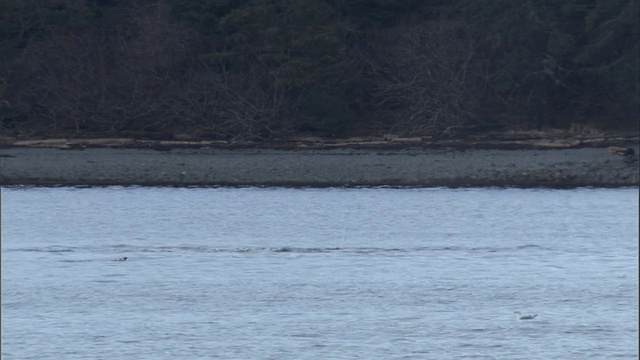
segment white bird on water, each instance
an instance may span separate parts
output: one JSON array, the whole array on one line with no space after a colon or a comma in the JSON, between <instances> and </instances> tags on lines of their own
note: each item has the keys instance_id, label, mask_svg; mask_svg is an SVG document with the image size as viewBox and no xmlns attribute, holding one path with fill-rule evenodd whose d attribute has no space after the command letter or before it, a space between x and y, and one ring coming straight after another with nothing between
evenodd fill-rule
<instances>
[{"instance_id":1,"label":"white bird on water","mask_svg":"<svg viewBox=\"0 0 640 360\"><path fill-rule=\"evenodd\" d=\"M531 320L535 318L538 314L530 315L522 315L521 312L517 311L513 313L515 314L517 320Z\"/></svg>"}]
</instances>

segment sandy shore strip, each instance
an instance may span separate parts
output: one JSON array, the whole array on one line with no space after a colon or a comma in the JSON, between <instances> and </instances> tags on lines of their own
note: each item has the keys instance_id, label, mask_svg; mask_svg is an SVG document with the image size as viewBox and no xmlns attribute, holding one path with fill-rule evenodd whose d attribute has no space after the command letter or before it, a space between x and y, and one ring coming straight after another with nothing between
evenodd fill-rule
<instances>
[{"instance_id":1,"label":"sandy shore strip","mask_svg":"<svg viewBox=\"0 0 640 360\"><path fill-rule=\"evenodd\" d=\"M634 148L635 154L624 156L612 153L605 148L578 148L543 150L535 149L507 150L495 149L477 150L408 148L398 149L303 149L299 150L261 149L179 148L159 150L150 149L104 148L68 149L13 147L0 149L0 185L71 186L116 185L171 186L271 186L304 187L377 186L470 187L499 186L530 187L623 187L640 185L637 144Z\"/></svg>"}]
</instances>

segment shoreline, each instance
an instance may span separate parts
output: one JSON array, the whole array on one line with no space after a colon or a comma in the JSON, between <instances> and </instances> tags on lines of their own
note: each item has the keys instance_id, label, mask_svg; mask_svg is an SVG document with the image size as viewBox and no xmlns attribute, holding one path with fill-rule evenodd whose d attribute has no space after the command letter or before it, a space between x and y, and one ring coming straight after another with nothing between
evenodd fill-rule
<instances>
[{"instance_id":1,"label":"shoreline","mask_svg":"<svg viewBox=\"0 0 640 360\"><path fill-rule=\"evenodd\" d=\"M638 142L627 143L635 154L623 156L613 153L602 147L567 146L528 148L497 148L490 146L475 148L448 146L423 146L419 144L395 143L391 146L336 146L308 148L298 146L293 148L263 147L184 147L166 146L162 147L92 146L81 147L33 146L5 146L0 149L0 186L136 186L174 186L183 187L204 186L351 187L514 187L528 188L635 187L640 185L638 162Z\"/></svg>"},{"instance_id":2,"label":"shoreline","mask_svg":"<svg viewBox=\"0 0 640 360\"><path fill-rule=\"evenodd\" d=\"M274 139L268 141L187 139L157 140L121 137L117 138L102 138L98 137L80 138L35 138L20 139L13 137L0 136L0 149L17 148L84 149L91 148L148 149L163 151L174 149L194 149L207 148L230 149L316 150L339 149L367 149L400 150L406 148L471 150L518 150L535 149L539 150L579 148L605 148L611 146L636 147L640 142L640 135L635 133L626 133L595 136L571 136L564 134L532 132L511 134L501 133L469 136L444 140L435 140L429 137L400 137L389 135L381 137L369 136L342 138L331 138L312 136L296 136Z\"/></svg>"}]
</instances>

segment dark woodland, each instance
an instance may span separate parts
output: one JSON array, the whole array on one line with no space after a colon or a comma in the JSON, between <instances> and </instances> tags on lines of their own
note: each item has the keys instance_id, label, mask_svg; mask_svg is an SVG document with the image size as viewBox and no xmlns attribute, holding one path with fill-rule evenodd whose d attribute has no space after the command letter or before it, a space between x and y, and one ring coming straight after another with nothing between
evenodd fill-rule
<instances>
[{"instance_id":1,"label":"dark woodland","mask_svg":"<svg viewBox=\"0 0 640 360\"><path fill-rule=\"evenodd\" d=\"M325 136L382 135L450 137L469 132L563 129L579 132L588 129L628 131L639 127L640 89L639 0L167 0L0 0L0 134L15 136L121 136L170 138L183 133L194 138L263 140L303 133Z\"/></svg>"}]
</instances>

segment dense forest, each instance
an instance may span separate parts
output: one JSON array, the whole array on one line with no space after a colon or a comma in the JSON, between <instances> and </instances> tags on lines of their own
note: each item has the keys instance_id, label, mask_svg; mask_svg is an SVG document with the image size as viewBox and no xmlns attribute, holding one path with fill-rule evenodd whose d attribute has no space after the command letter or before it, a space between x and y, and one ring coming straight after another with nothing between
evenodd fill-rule
<instances>
[{"instance_id":1,"label":"dense forest","mask_svg":"<svg viewBox=\"0 0 640 360\"><path fill-rule=\"evenodd\" d=\"M557 129L638 129L640 96L639 0L31 0L0 0L0 134L30 136L171 136L179 134L216 139L266 139L309 131L328 136L397 134L404 136L452 136L466 132L502 129L534 130Z\"/></svg>"}]
</instances>

